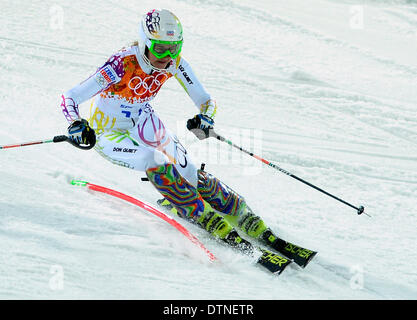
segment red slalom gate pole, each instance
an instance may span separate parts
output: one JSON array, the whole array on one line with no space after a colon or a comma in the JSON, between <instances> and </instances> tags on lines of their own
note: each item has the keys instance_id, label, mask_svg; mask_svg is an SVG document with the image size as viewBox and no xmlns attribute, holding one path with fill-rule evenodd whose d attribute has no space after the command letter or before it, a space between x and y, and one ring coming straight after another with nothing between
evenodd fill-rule
<instances>
[{"instance_id":1,"label":"red slalom gate pole","mask_svg":"<svg viewBox=\"0 0 417 320\"><path fill-rule=\"evenodd\" d=\"M127 195L112 189L90 183L85 181L77 180L72 180L71 183L72 185L81 186L85 186L92 190L100 192L111 195L131 203L144 209L167 222L187 237L191 241L202 249L208 256L211 261L217 260L213 253L212 253L192 234L183 226L175 220L166 215L160 211L145 203L139 200Z\"/></svg>"}]
</instances>

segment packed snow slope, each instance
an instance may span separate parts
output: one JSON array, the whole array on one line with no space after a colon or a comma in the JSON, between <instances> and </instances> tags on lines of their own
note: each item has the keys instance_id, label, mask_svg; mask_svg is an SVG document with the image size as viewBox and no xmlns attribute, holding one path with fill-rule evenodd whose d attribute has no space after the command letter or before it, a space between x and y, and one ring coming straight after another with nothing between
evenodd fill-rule
<instances>
[{"instance_id":1,"label":"packed snow slope","mask_svg":"<svg viewBox=\"0 0 417 320\"><path fill-rule=\"evenodd\" d=\"M205 253L164 221L134 206L114 198L68 184L73 177L112 188L154 205L160 196L149 183L139 181L145 174L113 165L95 152L79 150L66 143L0 150L0 299L417 299L416 209L417 205L417 6L416 1L245 0L95 1L2 1L0 39L0 145L44 139L66 133L67 123L60 109L60 95L89 76L113 53L135 40L139 17L151 7L171 8L181 20L185 29L183 53L206 88L219 103L216 128L219 133L296 175L356 205L364 205L369 216L358 216L354 210L218 141L199 141L185 129L186 121L198 111L176 80L169 81L153 102L154 108L187 148L196 163L206 162L206 169L244 196L251 207L283 238L319 252L317 258L305 269L290 267L278 278L254 266L253 259L241 255L210 239L205 231L179 220L218 257L220 263L210 263ZM80 106L81 114L88 118L89 102Z\"/></svg>"}]
</instances>

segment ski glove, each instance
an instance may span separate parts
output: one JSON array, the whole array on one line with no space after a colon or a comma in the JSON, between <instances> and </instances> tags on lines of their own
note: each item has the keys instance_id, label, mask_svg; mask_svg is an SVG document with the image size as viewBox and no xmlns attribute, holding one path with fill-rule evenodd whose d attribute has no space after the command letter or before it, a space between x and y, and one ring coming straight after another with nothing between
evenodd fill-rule
<instances>
[{"instance_id":1,"label":"ski glove","mask_svg":"<svg viewBox=\"0 0 417 320\"><path fill-rule=\"evenodd\" d=\"M188 130L189 130L196 135L198 139L202 140L208 138L210 135L210 131L213 130L214 122L214 120L208 116L203 114L198 114L193 118L188 120L187 122L187 126Z\"/></svg>"},{"instance_id":2,"label":"ski glove","mask_svg":"<svg viewBox=\"0 0 417 320\"><path fill-rule=\"evenodd\" d=\"M71 124L68 128L68 136L71 141L74 145L78 146L82 144L87 145L91 148L95 145L96 141L95 131L90 127L88 121L84 119L78 119L71 123Z\"/></svg>"}]
</instances>

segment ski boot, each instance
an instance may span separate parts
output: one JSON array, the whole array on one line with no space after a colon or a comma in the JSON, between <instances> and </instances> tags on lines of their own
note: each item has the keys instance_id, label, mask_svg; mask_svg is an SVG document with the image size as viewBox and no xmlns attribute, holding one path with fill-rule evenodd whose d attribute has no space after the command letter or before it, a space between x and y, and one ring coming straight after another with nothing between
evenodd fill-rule
<instances>
[{"instance_id":1,"label":"ski boot","mask_svg":"<svg viewBox=\"0 0 417 320\"><path fill-rule=\"evenodd\" d=\"M225 218L225 217L214 211L211 211L200 218L199 222L201 226L205 229L211 234L218 238L222 239L224 241L229 245L235 248L244 253L251 255L253 252L253 247L251 243L244 239L240 237L238 233L232 226Z\"/></svg>"}]
</instances>

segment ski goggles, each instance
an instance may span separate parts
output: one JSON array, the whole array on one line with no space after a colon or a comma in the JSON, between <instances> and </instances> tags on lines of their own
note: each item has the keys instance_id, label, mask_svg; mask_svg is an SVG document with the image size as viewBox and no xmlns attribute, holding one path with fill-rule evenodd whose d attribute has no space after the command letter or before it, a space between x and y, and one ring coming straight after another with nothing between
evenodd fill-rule
<instances>
[{"instance_id":1,"label":"ski goggles","mask_svg":"<svg viewBox=\"0 0 417 320\"><path fill-rule=\"evenodd\" d=\"M178 57L181 51L182 45L182 40L173 42L172 41L152 40L151 41L151 45L149 49L150 51L156 58L161 59L169 55L170 57L174 59Z\"/></svg>"}]
</instances>

